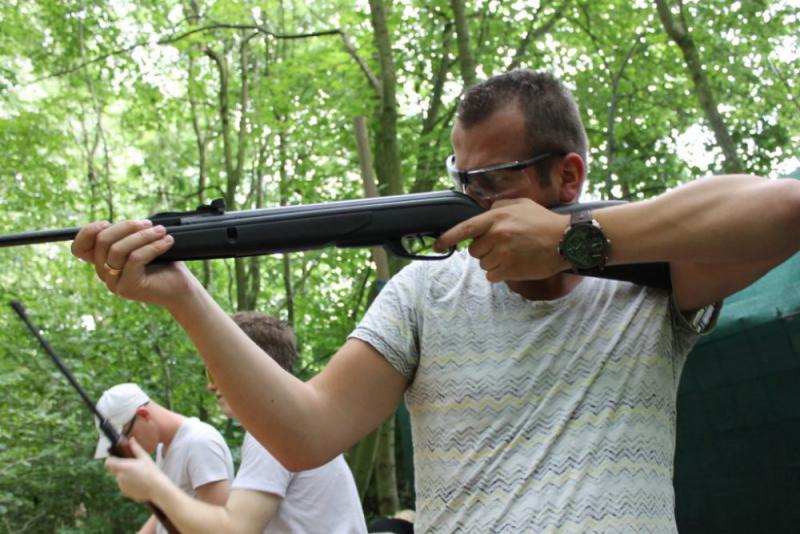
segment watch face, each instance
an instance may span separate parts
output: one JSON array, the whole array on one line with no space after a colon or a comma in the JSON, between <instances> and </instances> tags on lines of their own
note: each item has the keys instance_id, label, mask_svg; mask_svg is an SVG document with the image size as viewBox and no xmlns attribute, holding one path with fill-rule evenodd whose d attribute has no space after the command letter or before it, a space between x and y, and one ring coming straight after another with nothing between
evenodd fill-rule
<instances>
[{"instance_id":1,"label":"watch face","mask_svg":"<svg viewBox=\"0 0 800 534\"><path fill-rule=\"evenodd\" d=\"M608 242L600 229L591 224L577 224L570 229L564 237L561 246L562 255L570 261L575 269L593 269L604 265L607 257Z\"/></svg>"}]
</instances>

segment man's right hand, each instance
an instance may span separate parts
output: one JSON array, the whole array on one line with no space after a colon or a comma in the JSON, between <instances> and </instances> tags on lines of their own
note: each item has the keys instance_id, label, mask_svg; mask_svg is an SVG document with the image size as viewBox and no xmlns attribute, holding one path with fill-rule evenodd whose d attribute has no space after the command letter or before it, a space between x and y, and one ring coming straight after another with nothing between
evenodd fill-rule
<instances>
[{"instance_id":1,"label":"man's right hand","mask_svg":"<svg viewBox=\"0 0 800 534\"><path fill-rule=\"evenodd\" d=\"M103 221L91 223L80 230L72 244L71 253L82 260L93 264L98 277L104 282L110 291L129 299L171 307L180 306L179 300L189 294L196 281L187 268L180 262L152 265L148 264L171 247L174 241L162 225L154 226L149 220L119 222L113 225Z\"/></svg>"}]
</instances>

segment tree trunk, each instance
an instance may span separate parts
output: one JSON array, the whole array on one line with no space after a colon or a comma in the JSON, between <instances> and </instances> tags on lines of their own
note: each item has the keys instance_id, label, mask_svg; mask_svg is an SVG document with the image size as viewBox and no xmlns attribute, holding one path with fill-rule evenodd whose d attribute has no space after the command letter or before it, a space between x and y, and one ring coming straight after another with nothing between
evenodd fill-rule
<instances>
[{"instance_id":1,"label":"tree trunk","mask_svg":"<svg viewBox=\"0 0 800 534\"><path fill-rule=\"evenodd\" d=\"M86 154L87 178L89 183L91 203L90 202L91 219L95 219L94 205L97 198L98 175L96 161L96 154L102 140L104 156L104 181L106 192L105 201L107 209L105 218L113 223L115 216L113 190L111 184L108 150L102 124L103 107L97 96L92 79L88 71L88 67L84 67L87 88L92 99L92 107L94 123L94 129L91 142L89 139L90 133L85 123L86 113L82 113L81 124L84 146ZM84 23L82 19L79 23L79 37L80 55L83 60L85 55ZM80 104L83 112L83 103Z\"/></svg>"},{"instance_id":2,"label":"tree trunk","mask_svg":"<svg viewBox=\"0 0 800 534\"><path fill-rule=\"evenodd\" d=\"M395 514L399 507L399 498L397 488L395 453L395 418L394 414L386 420L379 430L376 464L376 487L380 514L384 516Z\"/></svg>"},{"instance_id":3,"label":"tree trunk","mask_svg":"<svg viewBox=\"0 0 800 534\"><path fill-rule=\"evenodd\" d=\"M680 21L673 16L668 0L655 0L659 16L666 32L669 36L679 47L683 55L688 70L693 82L700 105L720 147L724 155L723 170L727 173L744 173L744 167L739 158L735 144L725 123L718 110L718 106L712 89L706 75L696 46L686 23L682 5L680 5Z\"/></svg>"},{"instance_id":4,"label":"tree trunk","mask_svg":"<svg viewBox=\"0 0 800 534\"><path fill-rule=\"evenodd\" d=\"M189 99L191 119L198 152L198 184L197 193L198 205L205 205L205 191L208 185L207 170L207 149L209 140L201 126L196 97L191 90L194 84L194 59L190 54L189 59L187 87L187 94ZM209 260L203 260L202 265L201 283L207 290L210 286L211 282L211 270Z\"/></svg>"},{"instance_id":5,"label":"tree trunk","mask_svg":"<svg viewBox=\"0 0 800 534\"><path fill-rule=\"evenodd\" d=\"M294 303L294 286L292 276L291 253L283 253L282 258L283 278L286 301L287 319L290 326L294 326L295 322ZM289 185L289 178L286 171L286 155L285 136L283 132L279 132L277 136L278 141L279 163L279 173L280 181L279 183L280 205L284 206L288 203Z\"/></svg>"},{"instance_id":6,"label":"tree trunk","mask_svg":"<svg viewBox=\"0 0 800 534\"><path fill-rule=\"evenodd\" d=\"M386 516L394 513L399 505L394 448L394 414L376 430L356 445L354 452L361 462L367 462L370 458L375 465L376 490L378 494L380 513ZM366 197L377 197L378 193L372 169L372 162L369 149L366 122L363 117L355 117L354 126L363 183ZM373 247L371 250L378 278L371 294L371 301L392 275L386 251L381 247ZM366 494L373 470L372 464L355 466L359 471L357 483L361 497ZM391 432L391 439L385 437L386 432Z\"/></svg>"},{"instance_id":7,"label":"tree trunk","mask_svg":"<svg viewBox=\"0 0 800 534\"><path fill-rule=\"evenodd\" d=\"M377 445L380 427L363 438L353 447L347 452L346 457L349 466L353 474L360 499L363 501L368 489L373 473L376 460Z\"/></svg>"},{"instance_id":8,"label":"tree trunk","mask_svg":"<svg viewBox=\"0 0 800 534\"><path fill-rule=\"evenodd\" d=\"M397 134L397 115L396 80L389 29L383 0L369 0L375 42L378 52L380 68L380 102L377 114L375 141L375 158L374 167L378 178L380 195L400 195L405 192L401 170L401 165ZM395 272L401 268L404 262L393 256L390 260L390 271Z\"/></svg>"},{"instance_id":9,"label":"tree trunk","mask_svg":"<svg viewBox=\"0 0 800 534\"><path fill-rule=\"evenodd\" d=\"M371 16L380 67L380 102L377 116L378 120L377 125L375 148L375 169L382 194L400 194L404 192L398 143L397 138L397 116L396 79L389 30L383 0L369 0Z\"/></svg>"},{"instance_id":10,"label":"tree trunk","mask_svg":"<svg viewBox=\"0 0 800 534\"><path fill-rule=\"evenodd\" d=\"M229 88L229 71L224 56L209 48L205 52L215 63L219 76L220 84L218 93L219 111L222 133L224 160L226 176L225 201L228 210L236 210L236 194L242 179L247 140L249 96L248 87L248 42L256 33L248 37L243 37L239 49L240 75L240 98L239 102L240 116L236 151L234 157L233 130L230 119ZM255 307L257 295L253 294L251 285L253 278L249 273L254 264L251 259L235 258L234 262L236 285L236 309L241 311Z\"/></svg>"},{"instance_id":11,"label":"tree trunk","mask_svg":"<svg viewBox=\"0 0 800 534\"><path fill-rule=\"evenodd\" d=\"M449 51L452 32L452 25L449 23L444 25L442 38L441 57L433 79L431 95L423 124L419 136L417 151L417 163L412 192L421 192L433 190L438 176L442 173L443 161L437 161L438 143L430 143L436 138L433 134L436 127L454 114L454 108L443 117L441 116L442 98L444 87L451 64Z\"/></svg>"},{"instance_id":12,"label":"tree trunk","mask_svg":"<svg viewBox=\"0 0 800 534\"><path fill-rule=\"evenodd\" d=\"M450 0L451 6L453 11L456 30L459 59L460 68L465 89L470 87L476 84L476 71L475 60L472 52L468 20L464 0Z\"/></svg>"}]
</instances>

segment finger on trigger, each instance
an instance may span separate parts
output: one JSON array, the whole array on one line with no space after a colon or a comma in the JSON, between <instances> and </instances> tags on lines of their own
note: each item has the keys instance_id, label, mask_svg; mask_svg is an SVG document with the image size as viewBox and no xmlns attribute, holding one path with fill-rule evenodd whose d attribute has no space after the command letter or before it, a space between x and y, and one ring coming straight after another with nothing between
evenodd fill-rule
<instances>
[{"instance_id":1,"label":"finger on trigger","mask_svg":"<svg viewBox=\"0 0 800 534\"><path fill-rule=\"evenodd\" d=\"M441 234L434 244L434 250L441 252L454 246L465 239L474 238L483 234L491 224L485 214L478 215L460 223Z\"/></svg>"}]
</instances>

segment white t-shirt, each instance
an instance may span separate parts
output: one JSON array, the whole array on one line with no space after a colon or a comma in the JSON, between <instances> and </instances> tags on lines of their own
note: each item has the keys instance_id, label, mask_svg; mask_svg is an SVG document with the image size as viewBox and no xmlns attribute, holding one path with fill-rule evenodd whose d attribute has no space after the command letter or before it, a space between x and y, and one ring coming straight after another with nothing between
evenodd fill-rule
<instances>
[{"instance_id":1,"label":"white t-shirt","mask_svg":"<svg viewBox=\"0 0 800 534\"><path fill-rule=\"evenodd\" d=\"M375 347L410 383L405 395L412 421L417 507L415 529L421 532L482 532L503 533L544 532L675 532L672 476L675 441L676 398L681 368L699 332L677 310L669 293L623 282L586 277L571 293L552 301L530 301L511 291L505 283L489 283L478 262L463 251L442 262L414 262L397 274L378 296L353 335Z\"/></svg>"},{"instance_id":2,"label":"white t-shirt","mask_svg":"<svg viewBox=\"0 0 800 534\"><path fill-rule=\"evenodd\" d=\"M195 418L187 418L177 431L170 445L166 457L162 455L162 443L157 446L156 462L160 469L178 486L185 492L193 497L197 497L196 488L209 483L224 480L232 480L234 476L233 462L230 451L223 437L214 427ZM166 534L166 531L159 522L157 529L158 534Z\"/></svg>"},{"instance_id":3,"label":"white t-shirt","mask_svg":"<svg viewBox=\"0 0 800 534\"><path fill-rule=\"evenodd\" d=\"M241 450L241 464L232 487L259 491L274 494L282 498L281 506L263 531L271 533L322 533L339 534L366 533L365 521L352 473L341 454L321 467L293 473L287 470L247 432Z\"/></svg>"}]
</instances>

